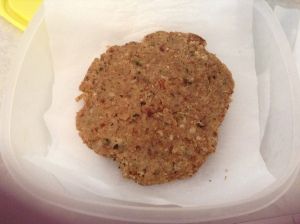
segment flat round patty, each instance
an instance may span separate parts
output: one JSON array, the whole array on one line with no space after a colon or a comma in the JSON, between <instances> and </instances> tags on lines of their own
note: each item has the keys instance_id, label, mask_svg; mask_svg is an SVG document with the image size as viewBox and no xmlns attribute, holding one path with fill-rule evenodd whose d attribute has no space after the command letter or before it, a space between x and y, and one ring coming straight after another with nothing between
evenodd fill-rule
<instances>
[{"instance_id":1,"label":"flat round patty","mask_svg":"<svg viewBox=\"0 0 300 224\"><path fill-rule=\"evenodd\" d=\"M205 161L208 155L214 152L217 144L218 128L222 122L230 102L230 97L233 92L234 83L230 72L222 62L214 55L205 50L206 41L195 34L188 33L159 31L145 36L142 42L130 42L121 46L112 46L99 58L94 60L80 86L82 93L78 98L84 100L84 106L77 114L76 123L79 133L85 144L97 153L117 161L124 177L130 178L142 185L147 185L163 183L192 176Z\"/></svg>"}]
</instances>

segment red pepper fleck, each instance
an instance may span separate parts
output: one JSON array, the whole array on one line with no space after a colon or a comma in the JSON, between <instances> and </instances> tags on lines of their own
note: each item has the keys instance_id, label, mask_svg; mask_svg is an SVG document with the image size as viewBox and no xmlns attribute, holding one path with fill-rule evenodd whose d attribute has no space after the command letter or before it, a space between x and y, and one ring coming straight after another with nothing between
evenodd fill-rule
<instances>
[{"instance_id":1,"label":"red pepper fleck","mask_svg":"<svg viewBox=\"0 0 300 224\"><path fill-rule=\"evenodd\" d=\"M162 45L159 47L160 51L164 52L165 50L165 45Z\"/></svg>"},{"instance_id":2,"label":"red pepper fleck","mask_svg":"<svg viewBox=\"0 0 300 224\"><path fill-rule=\"evenodd\" d=\"M147 107L149 108L145 108L145 112L147 115L147 117L153 117L151 116L155 113L154 112L151 108Z\"/></svg>"},{"instance_id":3,"label":"red pepper fleck","mask_svg":"<svg viewBox=\"0 0 300 224\"><path fill-rule=\"evenodd\" d=\"M137 130L134 128L133 127L132 134L134 135L138 134Z\"/></svg>"},{"instance_id":4,"label":"red pepper fleck","mask_svg":"<svg viewBox=\"0 0 300 224\"><path fill-rule=\"evenodd\" d=\"M172 153L172 151L174 147L172 144L170 147L169 145L168 152L171 153Z\"/></svg>"},{"instance_id":5,"label":"red pepper fleck","mask_svg":"<svg viewBox=\"0 0 300 224\"><path fill-rule=\"evenodd\" d=\"M206 45L206 41L201 37L197 35L193 34L189 34L188 39L188 43L192 41L196 41L197 42L201 45L205 46Z\"/></svg>"},{"instance_id":6,"label":"red pepper fleck","mask_svg":"<svg viewBox=\"0 0 300 224\"><path fill-rule=\"evenodd\" d=\"M159 88L162 89L166 89L165 84L165 79L159 79L158 82Z\"/></svg>"}]
</instances>

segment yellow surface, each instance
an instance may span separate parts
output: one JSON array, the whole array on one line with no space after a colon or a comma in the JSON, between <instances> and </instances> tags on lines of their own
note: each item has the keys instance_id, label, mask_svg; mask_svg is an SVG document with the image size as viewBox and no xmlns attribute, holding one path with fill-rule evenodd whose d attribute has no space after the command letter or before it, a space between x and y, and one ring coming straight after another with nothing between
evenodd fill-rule
<instances>
[{"instance_id":1,"label":"yellow surface","mask_svg":"<svg viewBox=\"0 0 300 224\"><path fill-rule=\"evenodd\" d=\"M1 16L21 30L25 30L29 22L34 14L38 8L42 0L0 0L0 14Z\"/></svg>"}]
</instances>

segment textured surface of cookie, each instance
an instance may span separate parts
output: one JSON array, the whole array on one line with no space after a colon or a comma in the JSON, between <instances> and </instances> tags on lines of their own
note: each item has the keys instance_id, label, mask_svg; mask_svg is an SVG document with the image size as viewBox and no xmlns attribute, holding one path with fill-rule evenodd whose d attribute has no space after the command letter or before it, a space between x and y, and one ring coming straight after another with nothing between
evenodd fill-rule
<instances>
[{"instance_id":1,"label":"textured surface of cookie","mask_svg":"<svg viewBox=\"0 0 300 224\"><path fill-rule=\"evenodd\" d=\"M131 42L121 46L112 46L99 58L94 60L80 86L82 93L78 99L84 100L84 107L77 113L76 122L79 133L85 144L97 153L117 161L124 177L130 178L142 185L148 185L168 182L172 180L185 178L193 175L205 161L208 155L215 151L217 143L218 129L223 120L230 103L230 98L233 92L234 84L230 71L226 67L216 56L205 50L206 41L195 34L187 33L159 31L145 36L142 42Z\"/></svg>"}]
</instances>

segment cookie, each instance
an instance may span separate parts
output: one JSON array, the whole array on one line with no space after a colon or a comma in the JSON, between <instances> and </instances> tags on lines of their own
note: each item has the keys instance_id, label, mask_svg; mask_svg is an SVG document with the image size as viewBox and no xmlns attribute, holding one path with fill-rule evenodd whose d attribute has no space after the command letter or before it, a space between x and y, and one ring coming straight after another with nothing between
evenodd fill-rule
<instances>
[{"instance_id":1,"label":"cookie","mask_svg":"<svg viewBox=\"0 0 300 224\"><path fill-rule=\"evenodd\" d=\"M76 117L76 125L80 136L86 145L100 155L111 158L117 162L124 177L129 178L142 185L148 185L165 183L174 180L189 177L196 173L208 156L215 151L217 145L218 129L222 122L230 103L234 85L231 73L227 68L215 55L210 53L205 49L206 41L199 36L189 33L159 31L145 36L141 42L130 42L120 46L109 47L106 52L92 62L80 87L82 94L77 98L84 101L84 105Z\"/></svg>"}]
</instances>

